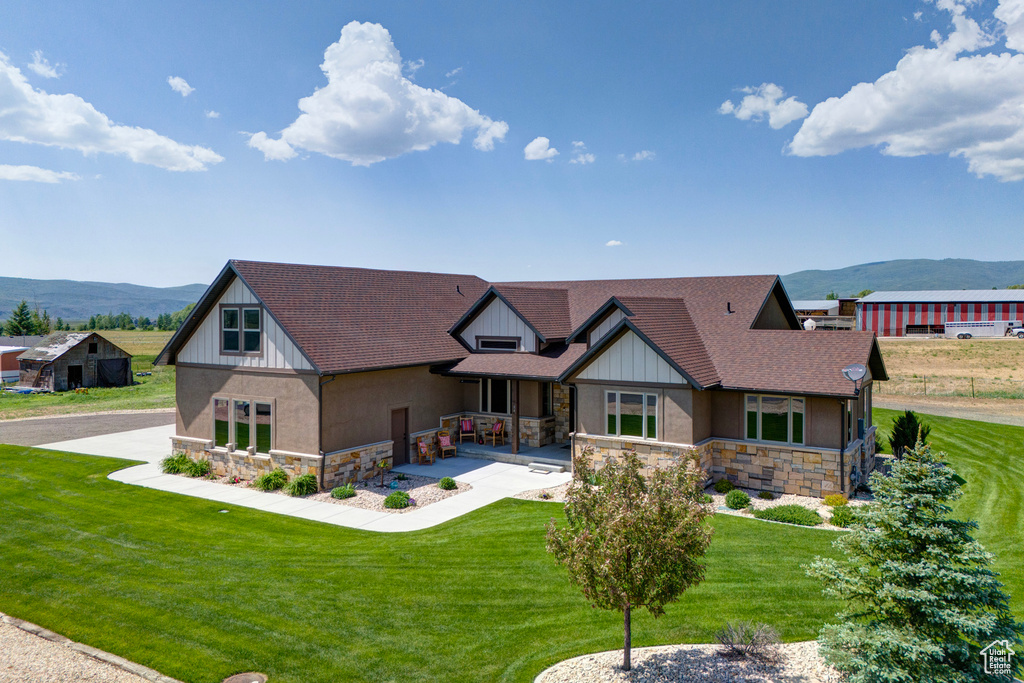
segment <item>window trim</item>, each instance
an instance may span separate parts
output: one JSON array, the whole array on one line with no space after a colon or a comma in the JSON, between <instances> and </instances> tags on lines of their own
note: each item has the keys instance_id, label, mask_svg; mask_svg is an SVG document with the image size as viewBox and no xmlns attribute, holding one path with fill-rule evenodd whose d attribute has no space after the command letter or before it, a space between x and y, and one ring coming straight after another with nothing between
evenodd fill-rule
<instances>
[{"instance_id":1,"label":"window trim","mask_svg":"<svg viewBox=\"0 0 1024 683\"><path fill-rule=\"evenodd\" d=\"M217 446L216 435L216 400L226 401L228 405L228 427L227 444L231 446L233 450L247 450L247 448L238 448L235 412L235 406L237 402L247 402L250 406L250 412L248 421L250 432L250 442L255 435L256 404L269 404L271 409L270 423L271 431L270 447L266 453L257 450L258 446L252 446L253 452L262 455L269 455L269 451L277 449L277 418L276 399L272 398L256 396L216 395L210 398L212 432L211 439L214 448L226 449L226 446Z\"/></svg>"},{"instance_id":2,"label":"window trim","mask_svg":"<svg viewBox=\"0 0 1024 683\"><path fill-rule=\"evenodd\" d=\"M265 324L265 316L262 304L247 304L233 303L231 304L220 304L218 308L218 347L220 355L225 356L256 357L262 357L264 352ZM224 322L223 313L225 309L237 309L238 323L237 329L239 346L239 351L224 350ZM257 310L259 314L259 349L255 351L245 351L245 331L244 314L245 310Z\"/></svg>"},{"instance_id":3,"label":"window trim","mask_svg":"<svg viewBox=\"0 0 1024 683\"><path fill-rule=\"evenodd\" d=\"M806 446L807 432L806 427L807 423L808 401L806 396L792 396L777 394L765 394L745 393L743 400L743 440L767 444L777 444L801 447ZM767 440L763 438L761 398L773 398L786 400L788 409L787 416L787 441ZM752 439L748 434L748 398L757 398L757 437ZM802 439L799 443L794 441L793 418L794 413L793 406L794 399L803 401L803 410L799 412L804 416L801 425L801 435Z\"/></svg>"},{"instance_id":4,"label":"window trim","mask_svg":"<svg viewBox=\"0 0 1024 683\"><path fill-rule=\"evenodd\" d=\"M475 337L476 343L475 351L479 353L516 353L523 346L522 341L522 337L512 336L488 335L478 335ZM493 349L495 348L486 349L481 347L482 342L515 342L515 349Z\"/></svg>"},{"instance_id":5,"label":"window trim","mask_svg":"<svg viewBox=\"0 0 1024 683\"><path fill-rule=\"evenodd\" d=\"M511 415L511 405L512 401L511 388L511 380L506 379L483 377L480 383L480 413L499 415ZM504 381L506 384L506 396L508 411L501 413L495 412L491 410L492 402L492 389L494 381ZM484 397L485 386L487 393L487 400L485 404Z\"/></svg>"},{"instance_id":6,"label":"window trim","mask_svg":"<svg viewBox=\"0 0 1024 683\"><path fill-rule=\"evenodd\" d=\"M660 425L660 418L657 411L662 398L658 392L621 390L617 389L604 390L604 401L603 406L605 435L628 439L638 439L646 441L658 441L658 432ZM621 393L636 394L643 396L642 436L626 435L621 435L621 401L620 397ZM607 427L608 416L609 394L615 394L616 417L616 433L610 434ZM655 435L650 437L647 433L648 429L648 418L649 396L655 399L653 418L655 418Z\"/></svg>"}]
</instances>

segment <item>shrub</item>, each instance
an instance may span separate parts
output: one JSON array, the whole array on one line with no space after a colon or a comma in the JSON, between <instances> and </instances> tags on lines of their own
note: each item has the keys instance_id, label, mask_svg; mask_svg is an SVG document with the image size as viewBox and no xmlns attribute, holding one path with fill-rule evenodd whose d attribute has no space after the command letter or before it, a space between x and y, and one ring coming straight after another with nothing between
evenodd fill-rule
<instances>
[{"instance_id":1,"label":"shrub","mask_svg":"<svg viewBox=\"0 0 1024 683\"><path fill-rule=\"evenodd\" d=\"M397 472L395 475L395 479L400 481L404 481L408 479L408 478L405 473L401 472Z\"/></svg>"},{"instance_id":2,"label":"shrub","mask_svg":"<svg viewBox=\"0 0 1024 683\"><path fill-rule=\"evenodd\" d=\"M722 479L715 483L713 488L716 492L723 493L727 493L731 491L735 488L733 484L727 479Z\"/></svg>"},{"instance_id":3,"label":"shrub","mask_svg":"<svg viewBox=\"0 0 1024 683\"><path fill-rule=\"evenodd\" d=\"M832 507L840 507L848 504L848 500L841 494L830 494L825 496L823 501L825 505Z\"/></svg>"},{"instance_id":4,"label":"shrub","mask_svg":"<svg viewBox=\"0 0 1024 683\"><path fill-rule=\"evenodd\" d=\"M800 505L784 505L758 510L754 513L756 518L806 526L817 526L823 522L822 517L816 512Z\"/></svg>"},{"instance_id":5,"label":"shrub","mask_svg":"<svg viewBox=\"0 0 1024 683\"><path fill-rule=\"evenodd\" d=\"M714 501L714 497L711 495L706 493L702 495L701 502L704 504L712 504Z\"/></svg>"},{"instance_id":6,"label":"shrub","mask_svg":"<svg viewBox=\"0 0 1024 683\"><path fill-rule=\"evenodd\" d=\"M307 473L297 477L287 484L286 489L287 493L292 496L305 496L318 492L318 483L316 477L312 474Z\"/></svg>"},{"instance_id":7,"label":"shrub","mask_svg":"<svg viewBox=\"0 0 1024 683\"><path fill-rule=\"evenodd\" d=\"M206 460L200 460L196 461L189 461L189 463L184 471L189 477L202 477L210 474L211 470L210 462Z\"/></svg>"},{"instance_id":8,"label":"shrub","mask_svg":"<svg viewBox=\"0 0 1024 683\"><path fill-rule=\"evenodd\" d=\"M410 505L410 498L409 494L403 491L394 491L385 498L384 503L384 508L395 509L404 509Z\"/></svg>"},{"instance_id":9,"label":"shrub","mask_svg":"<svg viewBox=\"0 0 1024 683\"><path fill-rule=\"evenodd\" d=\"M779 661L780 656L779 648L780 642L778 633L769 625L762 623L755 623L747 621L736 624L729 623L715 635L716 639L725 649L720 653L726 657L739 658L751 658L768 663Z\"/></svg>"},{"instance_id":10,"label":"shrub","mask_svg":"<svg viewBox=\"0 0 1024 683\"><path fill-rule=\"evenodd\" d=\"M891 452L897 459L902 457L909 450L914 450L917 442L926 443L931 428L920 421L914 412L908 410L903 414L894 418L889 441Z\"/></svg>"},{"instance_id":11,"label":"shrub","mask_svg":"<svg viewBox=\"0 0 1024 683\"><path fill-rule=\"evenodd\" d=\"M838 527L847 528L853 520L854 516L853 510L850 506L844 505L834 509L830 519L830 523Z\"/></svg>"},{"instance_id":12,"label":"shrub","mask_svg":"<svg viewBox=\"0 0 1024 683\"><path fill-rule=\"evenodd\" d=\"M347 499L355 496L356 492L353 484L349 483L342 486L334 488L331 493L332 498L339 499Z\"/></svg>"},{"instance_id":13,"label":"shrub","mask_svg":"<svg viewBox=\"0 0 1024 683\"><path fill-rule=\"evenodd\" d=\"M758 492L758 498L766 500L773 500L775 497L773 493L769 491L763 491Z\"/></svg>"},{"instance_id":14,"label":"shrub","mask_svg":"<svg viewBox=\"0 0 1024 683\"><path fill-rule=\"evenodd\" d=\"M161 469L163 473L170 474L179 474L184 473L192 462L185 453L178 453L161 460Z\"/></svg>"},{"instance_id":15,"label":"shrub","mask_svg":"<svg viewBox=\"0 0 1024 683\"><path fill-rule=\"evenodd\" d=\"M443 490L453 490L457 488L457 484L453 478L449 477L443 477L438 484L439 488Z\"/></svg>"},{"instance_id":16,"label":"shrub","mask_svg":"<svg viewBox=\"0 0 1024 683\"><path fill-rule=\"evenodd\" d=\"M262 474L253 481L253 486L258 489L264 491L272 491L281 489L287 482L287 475L283 469L277 468L271 472Z\"/></svg>"},{"instance_id":17,"label":"shrub","mask_svg":"<svg viewBox=\"0 0 1024 683\"><path fill-rule=\"evenodd\" d=\"M730 509L737 510L747 507L750 503L750 497L745 492L735 489L726 494L726 504Z\"/></svg>"}]
</instances>

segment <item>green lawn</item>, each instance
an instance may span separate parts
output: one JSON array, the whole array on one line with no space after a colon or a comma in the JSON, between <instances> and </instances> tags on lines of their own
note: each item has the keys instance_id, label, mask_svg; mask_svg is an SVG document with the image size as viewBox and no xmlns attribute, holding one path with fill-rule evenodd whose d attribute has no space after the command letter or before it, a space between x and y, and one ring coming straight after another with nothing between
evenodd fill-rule
<instances>
[{"instance_id":1,"label":"green lawn","mask_svg":"<svg viewBox=\"0 0 1024 683\"><path fill-rule=\"evenodd\" d=\"M621 647L620 616L591 609L543 549L543 525L561 507L547 503L505 500L436 528L405 534L376 534L325 525L114 483L105 476L125 462L0 445L0 610L152 667L184 681L212 683L241 670L269 672L272 681L530 681L543 667L572 655ZM656 621L645 614L634 618L634 645L709 641L726 620L755 619L775 624L786 640L810 639L837 608L822 598L818 584L805 577L801 565L830 548L834 533L717 515L707 580ZM1022 576L1022 428L928 417L934 443L969 482L958 512L982 520L979 538L996 554L1018 618L1024 615ZM888 426L894 413L876 409L876 422Z\"/></svg>"},{"instance_id":2,"label":"green lawn","mask_svg":"<svg viewBox=\"0 0 1024 683\"><path fill-rule=\"evenodd\" d=\"M175 370L173 366L153 366L155 355L134 355L132 362L133 379L138 383L128 387L98 388L89 388L87 394L77 394L72 391L47 394L26 395L0 392L0 420L55 415L75 414L117 410L135 410L165 408L173 408L175 404ZM145 377L134 377L134 372L152 371L153 375Z\"/></svg>"}]
</instances>

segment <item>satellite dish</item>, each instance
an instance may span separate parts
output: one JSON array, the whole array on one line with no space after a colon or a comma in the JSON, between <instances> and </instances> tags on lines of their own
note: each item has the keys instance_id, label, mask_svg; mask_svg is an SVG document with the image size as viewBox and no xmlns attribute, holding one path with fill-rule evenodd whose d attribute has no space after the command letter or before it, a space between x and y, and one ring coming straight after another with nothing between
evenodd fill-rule
<instances>
[{"instance_id":1,"label":"satellite dish","mask_svg":"<svg viewBox=\"0 0 1024 683\"><path fill-rule=\"evenodd\" d=\"M809 318L803 322L803 328L808 331L812 331L816 329L816 323L813 319Z\"/></svg>"},{"instance_id":2,"label":"satellite dish","mask_svg":"<svg viewBox=\"0 0 1024 683\"><path fill-rule=\"evenodd\" d=\"M843 368L842 373L847 379L854 383L864 378L867 373L866 367L862 364L854 363Z\"/></svg>"}]
</instances>

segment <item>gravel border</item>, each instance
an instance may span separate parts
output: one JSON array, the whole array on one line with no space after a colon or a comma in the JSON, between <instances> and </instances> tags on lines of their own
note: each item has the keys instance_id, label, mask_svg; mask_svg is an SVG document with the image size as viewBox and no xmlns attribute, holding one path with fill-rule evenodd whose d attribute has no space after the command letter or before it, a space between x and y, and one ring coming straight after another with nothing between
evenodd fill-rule
<instances>
[{"instance_id":1,"label":"gravel border","mask_svg":"<svg viewBox=\"0 0 1024 683\"><path fill-rule=\"evenodd\" d=\"M0 652L4 652L3 663L6 667L0 670L0 681L24 681L24 678L11 678L13 672L21 675L29 673L35 676L30 680L42 683L76 680L105 681L112 683L183 683L149 668L81 643L76 642L32 623L0 613ZM20 637L22 633L31 635L31 639ZM40 664L45 664L45 670L41 670ZM46 678L39 678L37 674L43 674ZM14 664L18 664L19 669L14 669Z\"/></svg>"},{"instance_id":2,"label":"gravel border","mask_svg":"<svg viewBox=\"0 0 1024 683\"><path fill-rule=\"evenodd\" d=\"M822 524L811 526L788 524L786 525L812 529L823 529L835 531L847 531L851 529L835 526L830 523L831 518L834 508L825 504L821 498L788 494L780 495L771 500L758 498L759 491L737 487L733 490L741 490L751 498L751 505L755 510L764 509L785 505L797 504L817 512L824 520ZM762 520L758 519L745 509L735 510L728 508L725 501L727 494L720 493L709 487L706 491L714 500L714 504L717 513L733 515L764 522L783 523L772 520ZM861 497L849 499L848 506L853 507L864 505L871 502L871 498Z\"/></svg>"},{"instance_id":3,"label":"gravel border","mask_svg":"<svg viewBox=\"0 0 1024 683\"><path fill-rule=\"evenodd\" d=\"M673 683L683 681L687 683L840 683L845 679L825 663L818 652L818 642L805 641L780 645L781 661L776 664L764 664L754 660L725 658L717 654L722 647L716 644L673 645L631 649L632 670L626 673L620 669L623 654L621 649L576 657L558 663L544 671L534 679L534 683Z\"/></svg>"}]
</instances>

